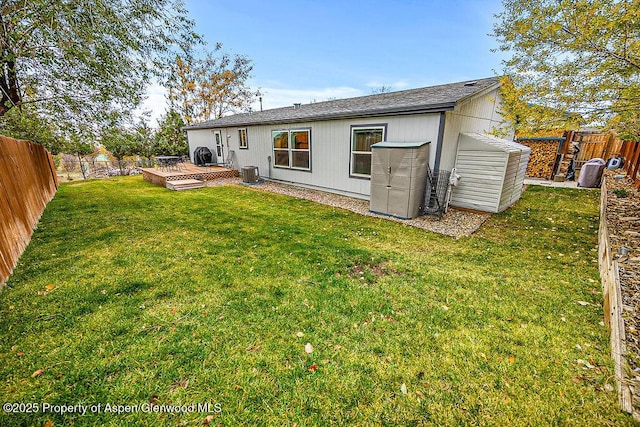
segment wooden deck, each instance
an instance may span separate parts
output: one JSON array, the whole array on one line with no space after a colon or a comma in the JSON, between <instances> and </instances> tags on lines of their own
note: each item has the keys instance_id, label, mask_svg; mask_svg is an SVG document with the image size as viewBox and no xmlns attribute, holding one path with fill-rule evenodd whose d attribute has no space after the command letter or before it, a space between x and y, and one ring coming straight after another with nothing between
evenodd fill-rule
<instances>
[{"instance_id":1,"label":"wooden deck","mask_svg":"<svg viewBox=\"0 0 640 427\"><path fill-rule=\"evenodd\" d=\"M145 168L141 169L144 180L166 188L168 181L194 180L209 181L221 178L230 178L240 176L237 170L216 166L201 167L188 163L181 163L178 167L164 168Z\"/></svg>"}]
</instances>

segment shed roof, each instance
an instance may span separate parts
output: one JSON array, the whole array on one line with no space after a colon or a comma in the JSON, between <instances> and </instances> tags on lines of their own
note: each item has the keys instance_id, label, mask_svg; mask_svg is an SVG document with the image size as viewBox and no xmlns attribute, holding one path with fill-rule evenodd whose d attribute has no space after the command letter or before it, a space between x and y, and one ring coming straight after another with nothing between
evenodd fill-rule
<instances>
[{"instance_id":1,"label":"shed roof","mask_svg":"<svg viewBox=\"0 0 640 427\"><path fill-rule=\"evenodd\" d=\"M466 144L467 149L471 147L485 151L518 152L525 151L529 153L531 149L527 146L511 141L484 134L474 133L461 133L459 137L460 143Z\"/></svg>"},{"instance_id":2,"label":"shed roof","mask_svg":"<svg viewBox=\"0 0 640 427\"><path fill-rule=\"evenodd\" d=\"M265 124L276 124L326 120L406 114L447 111L453 109L457 103L482 91L499 86L498 77L487 78L394 92L308 104L298 104L294 106L272 109L256 112L237 114L185 127L188 130L221 128Z\"/></svg>"}]
</instances>

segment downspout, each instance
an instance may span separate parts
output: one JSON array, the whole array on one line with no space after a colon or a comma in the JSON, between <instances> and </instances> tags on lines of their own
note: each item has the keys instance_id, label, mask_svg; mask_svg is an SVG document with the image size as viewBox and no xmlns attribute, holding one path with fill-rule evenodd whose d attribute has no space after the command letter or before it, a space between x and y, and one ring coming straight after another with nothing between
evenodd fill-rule
<instances>
[{"instance_id":1,"label":"downspout","mask_svg":"<svg viewBox=\"0 0 640 427\"><path fill-rule=\"evenodd\" d=\"M445 122L445 111L441 112L440 113L439 126L436 147L436 154L434 162L434 171L438 171L441 158L442 148L444 136Z\"/></svg>"},{"instance_id":2,"label":"downspout","mask_svg":"<svg viewBox=\"0 0 640 427\"><path fill-rule=\"evenodd\" d=\"M231 134L229 134L228 128L224 128L224 132L223 153L223 163L225 163L225 167L229 167L231 163L231 157L230 142ZM224 158L225 153L224 152L224 148L226 145L226 162Z\"/></svg>"}]
</instances>

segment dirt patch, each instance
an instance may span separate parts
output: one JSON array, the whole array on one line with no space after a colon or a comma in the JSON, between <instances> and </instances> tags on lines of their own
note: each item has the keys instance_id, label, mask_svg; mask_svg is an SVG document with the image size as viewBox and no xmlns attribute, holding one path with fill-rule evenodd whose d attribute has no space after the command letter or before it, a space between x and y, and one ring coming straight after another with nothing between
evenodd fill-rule
<instances>
[{"instance_id":1,"label":"dirt patch","mask_svg":"<svg viewBox=\"0 0 640 427\"><path fill-rule=\"evenodd\" d=\"M394 269L390 267L385 263L380 263L374 265L356 264L350 269L349 276L354 277L363 277L372 276L377 278L386 276L391 275L401 275L401 273Z\"/></svg>"},{"instance_id":2,"label":"dirt patch","mask_svg":"<svg viewBox=\"0 0 640 427\"><path fill-rule=\"evenodd\" d=\"M640 193L633 184L632 180L620 174L620 171L606 171L607 183L607 197L606 218L609 235L609 242L612 255L618 262L623 308L623 316L625 333L626 359L630 369L628 375L631 382L630 388L633 395L633 403L635 411L640 411L640 197Z\"/></svg>"}]
</instances>

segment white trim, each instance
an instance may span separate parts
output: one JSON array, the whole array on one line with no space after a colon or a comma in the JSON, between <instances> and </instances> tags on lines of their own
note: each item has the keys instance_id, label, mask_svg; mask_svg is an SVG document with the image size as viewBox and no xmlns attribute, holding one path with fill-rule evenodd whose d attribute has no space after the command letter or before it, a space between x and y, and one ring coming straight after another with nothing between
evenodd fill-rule
<instances>
[{"instance_id":1,"label":"white trim","mask_svg":"<svg viewBox=\"0 0 640 427\"><path fill-rule=\"evenodd\" d=\"M362 178L370 178L372 174L363 174L354 172L354 155L372 155L372 151L354 151L354 135L356 130L363 131L378 130L382 130L382 137L381 141L386 141L386 124L375 124L373 125L352 125L350 128L350 143L349 166L349 176L353 177Z\"/></svg>"},{"instance_id":2,"label":"white trim","mask_svg":"<svg viewBox=\"0 0 640 427\"><path fill-rule=\"evenodd\" d=\"M274 159L273 168L306 171L311 171L311 128L292 128L290 129L277 129L271 131L271 142ZM308 148L304 149L294 148L293 133L306 133L308 136ZM293 157L294 152L308 153L308 167L298 167L294 166ZM287 133L287 148L279 148L274 145L274 133ZM286 152L288 153L288 165L286 166L276 164L276 156L275 155L277 151Z\"/></svg>"},{"instance_id":3,"label":"white trim","mask_svg":"<svg viewBox=\"0 0 640 427\"><path fill-rule=\"evenodd\" d=\"M503 85L499 82L485 88L477 92L468 95L464 97L459 99L456 103L454 110L459 107L460 107L476 98L483 96L493 91Z\"/></svg>"},{"instance_id":4,"label":"white trim","mask_svg":"<svg viewBox=\"0 0 640 427\"><path fill-rule=\"evenodd\" d=\"M246 127L242 128L238 128L238 136L239 140L238 145L239 143L239 149L244 149L242 150L248 149L248 132ZM244 132L244 146L243 143L242 132Z\"/></svg>"},{"instance_id":5,"label":"white trim","mask_svg":"<svg viewBox=\"0 0 640 427\"><path fill-rule=\"evenodd\" d=\"M224 145L222 137L222 133L221 130L214 130L214 146L216 157L216 161L219 163L224 162Z\"/></svg>"}]
</instances>

